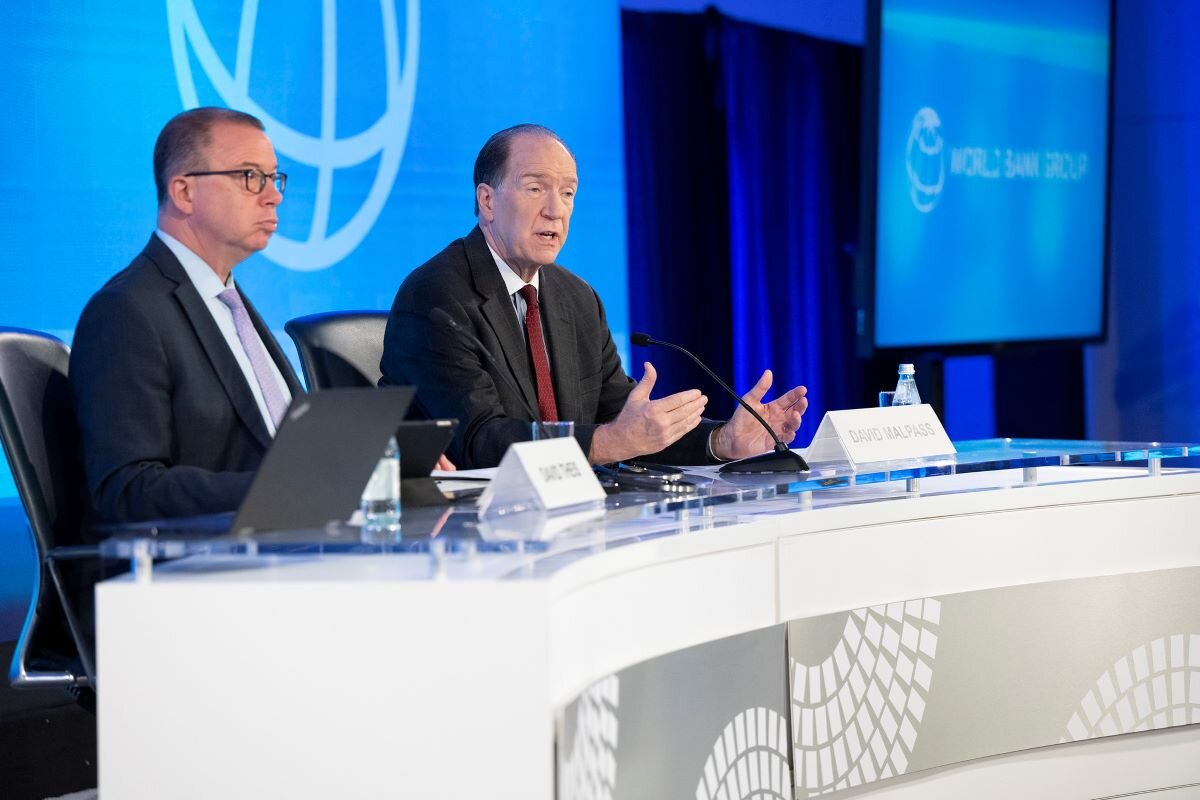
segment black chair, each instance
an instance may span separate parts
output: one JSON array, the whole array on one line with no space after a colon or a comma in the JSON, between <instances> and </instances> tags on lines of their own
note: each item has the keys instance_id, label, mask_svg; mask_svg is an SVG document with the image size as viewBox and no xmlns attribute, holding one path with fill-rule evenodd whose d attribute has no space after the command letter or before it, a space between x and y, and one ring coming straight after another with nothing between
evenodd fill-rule
<instances>
[{"instance_id":1,"label":"black chair","mask_svg":"<svg viewBox=\"0 0 1200 800\"><path fill-rule=\"evenodd\" d=\"M0 328L0 436L28 522L38 564L32 603L15 648L10 669L10 682L15 688L64 687L77 691L95 687L92 648L75 610L77 588L64 579L64 562L98 561L98 547L81 543L84 478L79 456L79 435L68 382L69 346L43 333L13 328Z\"/></svg>"},{"instance_id":2,"label":"black chair","mask_svg":"<svg viewBox=\"0 0 1200 800\"><path fill-rule=\"evenodd\" d=\"M383 340L388 314L381 311L349 311L323 313L296 318L286 323L285 329L297 347L305 380L309 392L328 388L376 386L381 376L380 364L383 348Z\"/></svg>"}]
</instances>

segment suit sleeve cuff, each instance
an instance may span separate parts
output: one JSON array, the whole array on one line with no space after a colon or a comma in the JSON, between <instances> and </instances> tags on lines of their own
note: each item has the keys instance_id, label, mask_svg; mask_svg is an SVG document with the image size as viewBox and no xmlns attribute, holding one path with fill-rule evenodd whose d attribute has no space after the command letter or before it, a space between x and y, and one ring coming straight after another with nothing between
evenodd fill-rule
<instances>
[{"instance_id":1,"label":"suit sleeve cuff","mask_svg":"<svg viewBox=\"0 0 1200 800\"><path fill-rule=\"evenodd\" d=\"M714 453L712 445L715 433L721 428L723 423L717 425L710 429L706 438L706 458L709 463L726 463L728 460L720 458Z\"/></svg>"}]
</instances>

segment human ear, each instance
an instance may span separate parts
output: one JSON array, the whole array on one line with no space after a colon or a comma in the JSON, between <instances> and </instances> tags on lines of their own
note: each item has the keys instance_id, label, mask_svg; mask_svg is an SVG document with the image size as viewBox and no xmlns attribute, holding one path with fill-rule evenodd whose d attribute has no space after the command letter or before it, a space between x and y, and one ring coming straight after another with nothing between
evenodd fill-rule
<instances>
[{"instance_id":1,"label":"human ear","mask_svg":"<svg viewBox=\"0 0 1200 800\"><path fill-rule=\"evenodd\" d=\"M167 190L169 201L183 213L190 214L194 206L193 182L183 175L173 177L168 183Z\"/></svg>"},{"instance_id":2,"label":"human ear","mask_svg":"<svg viewBox=\"0 0 1200 800\"><path fill-rule=\"evenodd\" d=\"M479 183L476 188L476 199L479 209L479 216L486 221L491 222L494 216L493 204L495 193L493 188L489 185L485 183Z\"/></svg>"}]
</instances>

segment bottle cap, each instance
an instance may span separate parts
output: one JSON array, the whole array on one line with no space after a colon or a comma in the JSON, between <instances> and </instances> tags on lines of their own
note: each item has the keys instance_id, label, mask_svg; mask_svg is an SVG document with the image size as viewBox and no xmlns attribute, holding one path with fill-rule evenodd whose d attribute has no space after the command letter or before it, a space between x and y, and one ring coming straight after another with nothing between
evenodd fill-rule
<instances>
[{"instance_id":1,"label":"bottle cap","mask_svg":"<svg viewBox=\"0 0 1200 800\"><path fill-rule=\"evenodd\" d=\"M915 375L915 368L913 364L909 363L903 363L899 365L898 374L903 375Z\"/></svg>"}]
</instances>

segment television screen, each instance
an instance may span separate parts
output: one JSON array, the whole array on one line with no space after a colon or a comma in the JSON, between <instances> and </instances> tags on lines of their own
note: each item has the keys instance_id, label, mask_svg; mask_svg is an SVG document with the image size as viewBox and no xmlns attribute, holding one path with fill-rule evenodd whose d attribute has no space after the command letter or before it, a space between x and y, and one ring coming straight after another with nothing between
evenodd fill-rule
<instances>
[{"instance_id":1,"label":"television screen","mask_svg":"<svg viewBox=\"0 0 1200 800\"><path fill-rule=\"evenodd\" d=\"M1109 0L876 0L872 24L878 49L867 56L877 61L876 86L868 89L868 103L876 102L877 132L867 194L874 197L874 224L865 227L873 236L873 316L862 331L876 348L965 347L1014 342L1096 339L1104 334L1111 31Z\"/></svg>"}]
</instances>

